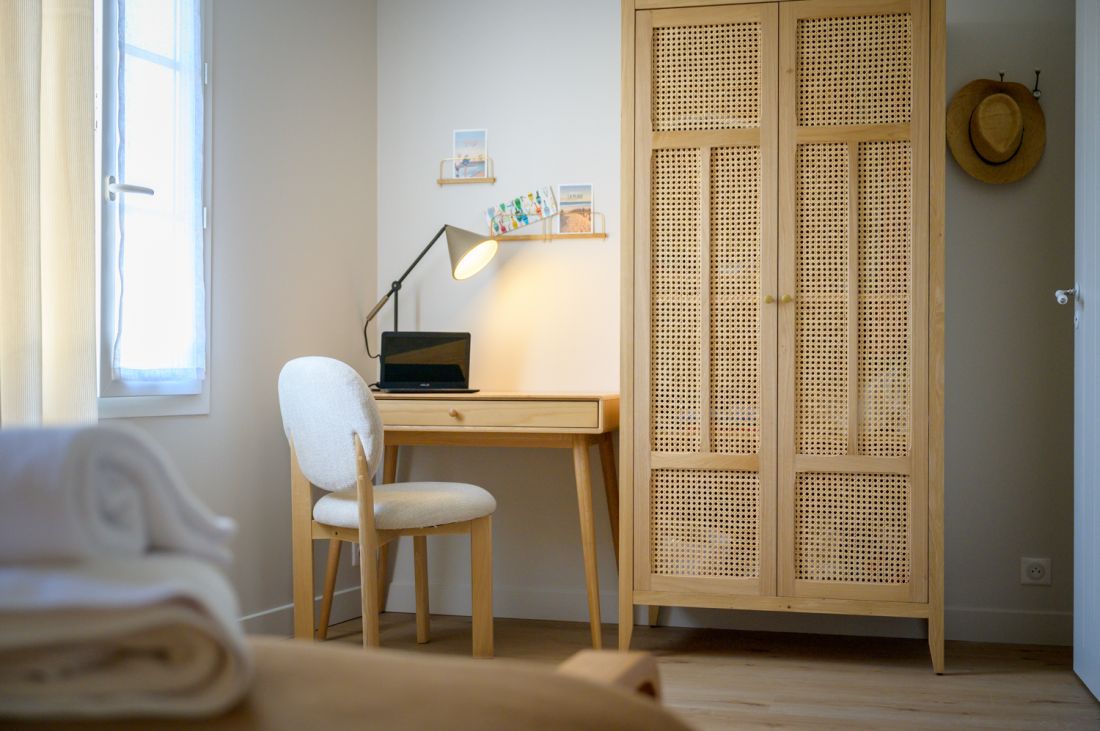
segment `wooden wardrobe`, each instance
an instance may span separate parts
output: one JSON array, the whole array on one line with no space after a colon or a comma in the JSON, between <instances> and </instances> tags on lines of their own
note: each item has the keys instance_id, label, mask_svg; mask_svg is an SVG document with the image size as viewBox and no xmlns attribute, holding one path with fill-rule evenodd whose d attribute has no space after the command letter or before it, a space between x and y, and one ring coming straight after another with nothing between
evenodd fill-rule
<instances>
[{"instance_id":1,"label":"wooden wardrobe","mask_svg":"<svg viewBox=\"0 0 1100 731\"><path fill-rule=\"evenodd\" d=\"M943 324L944 0L805 0L786 2L627 0L623 3L623 322L620 617L631 617L636 604L926 618L933 667L943 671ZM620 647L629 647L633 622L620 622Z\"/></svg>"}]
</instances>

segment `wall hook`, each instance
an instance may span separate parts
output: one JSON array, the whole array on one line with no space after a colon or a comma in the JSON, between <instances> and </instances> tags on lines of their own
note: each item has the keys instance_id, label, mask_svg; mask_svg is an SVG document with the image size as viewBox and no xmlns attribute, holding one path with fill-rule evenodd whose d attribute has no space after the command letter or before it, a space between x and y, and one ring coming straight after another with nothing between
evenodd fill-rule
<instances>
[{"instance_id":1,"label":"wall hook","mask_svg":"<svg viewBox=\"0 0 1100 731\"><path fill-rule=\"evenodd\" d=\"M998 72L1000 77L1000 82L1003 83L1004 81L1005 71L1002 70Z\"/></svg>"},{"instance_id":2,"label":"wall hook","mask_svg":"<svg viewBox=\"0 0 1100 731\"><path fill-rule=\"evenodd\" d=\"M1033 71L1035 71L1035 84L1032 93L1033 97L1037 100L1041 98L1041 92L1039 88L1039 80L1041 69L1037 68Z\"/></svg>"}]
</instances>

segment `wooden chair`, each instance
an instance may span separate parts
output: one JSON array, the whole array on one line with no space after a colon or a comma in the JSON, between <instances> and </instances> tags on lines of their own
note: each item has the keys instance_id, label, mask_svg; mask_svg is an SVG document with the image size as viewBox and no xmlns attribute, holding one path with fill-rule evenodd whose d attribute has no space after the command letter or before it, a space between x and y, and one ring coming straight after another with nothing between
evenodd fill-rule
<instances>
[{"instance_id":1,"label":"wooden chair","mask_svg":"<svg viewBox=\"0 0 1100 731\"><path fill-rule=\"evenodd\" d=\"M429 641L429 619L426 539L428 535L469 533L471 544L473 648L474 657L493 657L491 518L497 504L490 494L478 486L447 482L410 482L374 486L373 478L382 454L383 430L377 407L366 383L350 366L331 358L307 357L287 362L279 376L279 398L284 428L291 448L291 478L294 630L295 638L314 639L314 608L313 542L326 539L331 541L322 602L320 639L324 638L330 613L341 541L360 544L364 647L379 646L380 578L378 550L401 536L413 536L414 546L417 642ZM311 485L326 491L314 504Z\"/></svg>"}]
</instances>

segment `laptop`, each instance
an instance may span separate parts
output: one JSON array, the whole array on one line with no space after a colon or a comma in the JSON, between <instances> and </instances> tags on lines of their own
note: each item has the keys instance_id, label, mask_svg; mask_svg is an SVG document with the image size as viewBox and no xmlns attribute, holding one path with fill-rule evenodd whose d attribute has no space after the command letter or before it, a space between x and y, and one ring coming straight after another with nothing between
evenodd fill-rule
<instances>
[{"instance_id":1,"label":"laptop","mask_svg":"<svg viewBox=\"0 0 1100 731\"><path fill-rule=\"evenodd\" d=\"M395 393L440 392L447 393L473 393L478 390L469 388L470 333L400 331L382 333L380 358L381 362L380 378L377 386L380 391Z\"/></svg>"}]
</instances>

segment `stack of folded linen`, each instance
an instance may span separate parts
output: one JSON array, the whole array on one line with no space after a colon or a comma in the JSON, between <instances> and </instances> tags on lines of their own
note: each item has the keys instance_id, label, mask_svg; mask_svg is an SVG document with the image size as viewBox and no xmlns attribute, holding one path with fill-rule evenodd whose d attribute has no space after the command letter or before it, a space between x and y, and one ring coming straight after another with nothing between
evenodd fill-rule
<instances>
[{"instance_id":1,"label":"stack of folded linen","mask_svg":"<svg viewBox=\"0 0 1100 731\"><path fill-rule=\"evenodd\" d=\"M228 544L236 528L231 520L210 513L188 490L159 447L134 429L89 426L66 428L0 430L0 715L33 718L96 717L203 717L226 711L244 696L252 676L252 660L239 625L237 600L223 573L231 558Z\"/></svg>"}]
</instances>

